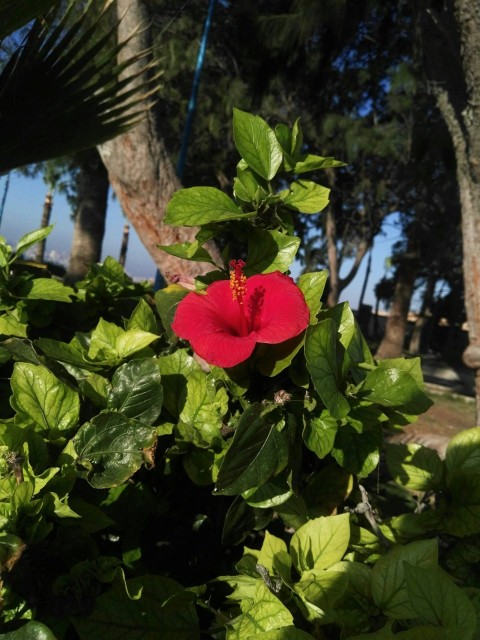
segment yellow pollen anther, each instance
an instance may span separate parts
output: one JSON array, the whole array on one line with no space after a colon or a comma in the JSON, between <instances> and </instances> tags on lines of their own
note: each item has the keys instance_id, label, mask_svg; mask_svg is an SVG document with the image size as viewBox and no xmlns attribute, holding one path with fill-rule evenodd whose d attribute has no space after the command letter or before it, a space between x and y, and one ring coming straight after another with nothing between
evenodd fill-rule
<instances>
[{"instance_id":1,"label":"yellow pollen anther","mask_svg":"<svg viewBox=\"0 0 480 640\"><path fill-rule=\"evenodd\" d=\"M243 299L246 293L246 283L247 279L242 270L246 263L242 260L235 261L233 259L230 263L230 287L232 291L233 299L238 301L239 304L243 304Z\"/></svg>"}]
</instances>

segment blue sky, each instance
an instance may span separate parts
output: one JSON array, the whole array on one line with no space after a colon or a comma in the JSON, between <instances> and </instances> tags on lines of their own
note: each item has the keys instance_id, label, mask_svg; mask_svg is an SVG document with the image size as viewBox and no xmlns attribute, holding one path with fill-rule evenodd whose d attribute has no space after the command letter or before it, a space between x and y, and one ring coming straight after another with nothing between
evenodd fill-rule
<instances>
[{"instance_id":1,"label":"blue sky","mask_svg":"<svg viewBox=\"0 0 480 640\"><path fill-rule=\"evenodd\" d=\"M39 227L47 187L41 178L31 179L12 173L10 185L0 229L0 234L6 237L9 242L14 246L22 235ZM47 241L46 253L54 251L66 260L68 254L73 231L70 208L63 194L55 194L51 221L55 226ZM372 269L364 301L367 304L375 305L374 286L385 273L385 261L391 254L392 244L399 239L400 232L394 223L394 216L390 216L384 223L384 234L376 237L372 263ZM103 246L102 260L109 255L118 259L122 239L123 227L127 220L123 215L117 201L110 197L108 206L106 230ZM153 278L155 273L155 267L148 253L136 235L135 230L131 227L126 265L127 274L135 278ZM341 301L348 301L353 309L357 307L366 268L365 258L356 277L350 286L342 293ZM5 177L0 179L0 200L3 194Z\"/></svg>"}]
</instances>

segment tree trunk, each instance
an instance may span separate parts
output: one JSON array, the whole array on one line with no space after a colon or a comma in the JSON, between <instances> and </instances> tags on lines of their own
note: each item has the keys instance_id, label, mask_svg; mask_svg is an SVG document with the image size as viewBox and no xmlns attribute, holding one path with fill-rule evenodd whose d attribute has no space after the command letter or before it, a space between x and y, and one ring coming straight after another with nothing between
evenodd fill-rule
<instances>
[{"instance_id":1,"label":"tree trunk","mask_svg":"<svg viewBox=\"0 0 480 640\"><path fill-rule=\"evenodd\" d=\"M477 0L447 0L438 8L432 3L425 3L420 10L420 29L426 74L439 109L448 128L454 148L462 218L462 237L463 245L466 313L469 330L469 344L463 356L465 363L475 371L476 389L477 421L480 419L480 185L480 4Z\"/></svg>"},{"instance_id":2,"label":"tree trunk","mask_svg":"<svg viewBox=\"0 0 480 640\"><path fill-rule=\"evenodd\" d=\"M109 184L107 172L96 149L90 149L80 154L79 171L76 182L76 188L78 204L75 217L75 223L70 255L69 264L65 278L66 283L72 284L84 278L92 264L100 261L104 234Z\"/></svg>"},{"instance_id":3,"label":"tree trunk","mask_svg":"<svg viewBox=\"0 0 480 640\"><path fill-rule=\"evenodd\" d=\"M165 147L161 134L160 121L153 106L135 128L111 141L102 144L99 149L103 161L108 171L110 182L126 215L160 271L165 276L168 272L195 275L213 270L210 264L186 261L167 254L157 247L158 243L165 245L193 240L198 229L173 227L163 223L167 203L173 194L181 185ZM151 44L151 20L146 3L141 0L117 0L117 12L119 17L123 16L118 29L118 40L123 41L136 31L135 35L121 53L121 57L132 57L149 48ZM223 263L220 254L214 245L210 243L207 247L217 264ZM148 70L134 82L139 83L146 81ZM137 65L145 66L144 57Z\"/></svg>"},{"instance_id":4,"label":"tree trunk","mask_svg":"<svg viewBox=\"0 0 480 640\"><path fill-rule=\"evenodd\" d=\"M125 224L123 230L123 234L120 252L119 257L118 263L125 267L129 238L130 226L127 224Z\"/></svg>"},{"instance_id":5,"label":"tree trunk","mask_svg":"<svg viewBox=\"0 0 480 640\"><path fill-rule=\"evenodd\" d=\"M422 333L425 326L431 313L431 308L437 280L436 276L433 275L428 278L422 302L422 306L415 324L410 341L408 349L410 354L420 354Z\"/></svg>"},{"instance_id":6,"label":"tree trunk","mask_svg":"<svg viewBox=\"0 0 480 640\"><path fill-rule=\"evenodd\" d=\"M43 208L41 223L40 227L43 229L49 225L53 206L53 188L47 192L45 198ZM44 259L46 244L46 237L38 243L35 254L35 260L40 263L44 263Z\"/></svg>"},{"instance_id":7,"label":"tree trunk","mask_svg":"<svg viewBox=\"0 0 480 640\"><path fill-rule=\"evenodd\" d=\"M402 356L408 324L408 314L417 274L418 264L418 252L413 238L409 237L407 250L404 255L400 257L396 277L396 281L393 300L389 315L387 319L384 336L375 355L376 359L394 358Z\"/></svg>"}]
</instances>

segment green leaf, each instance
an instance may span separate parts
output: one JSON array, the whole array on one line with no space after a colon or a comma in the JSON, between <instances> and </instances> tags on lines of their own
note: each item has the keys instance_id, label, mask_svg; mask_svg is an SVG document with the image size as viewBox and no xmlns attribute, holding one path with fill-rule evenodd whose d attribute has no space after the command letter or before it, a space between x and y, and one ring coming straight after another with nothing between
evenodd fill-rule
<instances>
[{"instance_id":1,"label":"green leaf","mask_svg":"<svg viewBox=\"0 0 480 640\"><path fill-rule=\"evenodd\" d=\"M2 315L0 318L0 335L11 336L15 336L21 338L27 338L27 329L28 325L17 320L14 316L10 315Z\"/></svg>"},{"instance_id":2,"label":"green leaf","mask_svg":"<svg viewBox=\"0 0 480 640\"><path fill-rule=\"evenodd\" d=\"M213 222L218 222L248 217L255 214L244 214L240 208L224 192L212 187L192 187L175 192L167 206L165 223L177 226L195 226L204 225Z\"/></svg>"},{"instance_id":3,"label":"green leaf","mask_svg":"<svg viewBox=\"0 0 480 640\"><path fill-rule=\"evenodd\" d=\"M240 544L252 530L258 531L264 529L269 523L273 513L267 509L250 507L240 496L237 496L230 506L225 517L222 535L222 544L236 545Z\"/></svg>"},{"instance_id":4,"label":"green leaf","mask_svg":"<svg viewBox=\"0 0 480 640\"><path fill-rule=\"evenodd\" d=\"M257 489L250 490L242 494L245 499L250 506L262 508L274 508L286 502L293 494L291 482L282 474L267 482Z\"/></svg>"},{"instance_id":5,"label":"green leaf","mask_svg":"<svg viewBox=\"0 0 480 640\"><path fill-rule=\"evenodd\" d=\"M151 333L157 333L157 322L151 306L141 297L139 301L127 323L126 330L134 330L136 329Z\"/></svg>"},{"instance_id":6,"label":"green leaf","mask_svg":"<svg viewBox=\"0 0 480 640\"><path fill-rule=\"evenodd\" d=\"M90 615L73 618L73 623L82 640L132 640L156 640L161 636L162 640L196 640L200 638L197 618L194 606L195 594L184 589L172 579L154 575L148 575L127 581L122 586L118 580L113 588L95 599L95 607ZM139 594L132 599L131 593Z\"/></svg>"},{"instance_id":7,"label":"green leaf","mask_svg":"<svg viewBox=\"0 0 480 640\"><path fill-rule=\"evenodd\" d=\"M272 345L264 345L262 348L262 353L256 364L258 369L263 375L271 377L276 376L289 366L297 353L299 352L304 344L305 336L304 331L298 335L283 342Z\"/></svg>"},{"instance_id":8,"label":"green leaf","mask_svg":"<svg viewBox=\"0 0 480 640\"><path fill-rule=\"evenodd\" d=\"M290 551L294 564L300 573L315 569L327 569L341 560L347 549L350 536L349 514L317 518L309 521L296 531L292 537L290 545Z\"/></svg>"},{"instance_id":9,"label":"green leaf","mask_svg":"<svg viewBox=\"0 0 480 640\"><path fill-rule=\"evenodd\" d=\"M107 404L107 398L110 388L110 384L108 380L102 376L92 372L88 377L80 381L79 385L81 392L97 406L101 408L106 408Z\"/></svg>"},{"instance_id":10,"label":"green leaf","mask_svg":"<svg viewBox=\"0 0 480 640\"><path fill-rule=\"evenodd\" d=\"M79 417L79 395L59 380L45 367L28 363L15 363L11 381L13 396L11 400L11 406L17 412L16 420L24 421L28 424L33 424L38 431L48 431L49 437L53 439L58 438L62 432L68 431L77 425Z\"/></svg>"},{"instance_id":11,"label":"green leaf","mask_svg":"<svg viewBox=\"0 0 480 640\"><path fill-rule=\"evenodd\" d=\"M323 569L315 569L317 570L305 571L302 575L300 581L295 584L295 590L301 597L306 606L311 621L326 619L337 602L344 594L348 586L349 582L347 574L339 571L326 571ZM310 608L309 605L315 605Z\"/></svg>"},{"instance_id":12,"label":"green leaf","mask_svg":"<svg viewBox=\"0 0 480 640\"><path fill-rule=\"evenodd\" d=\"M54 227L54 225L50 225L45 227L26 234L21 237L18 242L15 251L17 255L19 255L28 250L32 246L44 239L50 234Z\"/></svg>"},{"instance_id":13,"label":"green leaf","mask_svg":"<svg viewBox=\"0 0 480 640\"><path fill-rule=\"evenodd\" d=\"M78 457L76 463L85 470L83 474L91 485L96 488L106 488L118 486L127 480L145 463L151 464L151 450L156 440L156 429L116 412L103 412L81 427L73 440L74 446Z\"/></svg>"},{"instance_id":14,"label":"green leaf","mask_svg":"<svg viewBox=\"0 0 480 640\"><path fill-rule=\"evenodd\" d=\"M254 203L257 205L266 200L269 194L267 184L262 180L250 169L237 166L237 176L234 180L233 188L235 197L243 202L247 204Z\"/></svg>"},{"instance_id":15,"label":"green leaf","mask_svg":"<svg viewBox=\"0 0 480 640\"><path fill-rule=\"evenodd\" d=\"M18 629L4 634L0 634L1 640L56 640L56 638L50 629L42 623L34 621L30 621Z\"/></svg>"},{"instance_id":16,"label":"green leaf","mask_svg":"<svg viewBox=\"0 0 480 640\"><path fill-rule=\"evenodd\" d=\"M176 334L172 331L171 327L175 314L178 303L190 292L182 286L172 284L165 288L158 290L155 294L155 304L163 325L168 337L172 342L177 340Z\"/></svg>"},{"instance_id":17,"label":"green leaf","mask_svg":"<svg viewBox=\"0 0 480 640\"><path fill-rule=\"evenodd\" d=\"M288 625L280 628L264 632L261 633L261 640L314 640L314 637L308 633L297 628L293 626ZM254 636L248 636L251 638Z\"/></svg>"},{"instance_id":18,"label":"green leaf","mask_svg":"<svg viewBox=\"0 0 480 640\"><path fill-rule=\"evenodd\" d=\"M299 174L320 169L333 168L343 166L347 165L343 162L336 160L332 157L323 157L311 154L307 154L295 164L291 171L295 174Z\"/></svg>"},{"instance_id":19,"label":"green leaf","mask_svg":"<svg viewBox=\"0 0 480 640\"><path fill-rule=\"evenodd\" d=\"M332 450L332 455L339 465L351 473L360 477L366 477L377 467L380 457L380 448L382 441L381 425L377 424L359 434L355 428L348 424L339 427L335 440L334 446Z\"/></svg>"},{"instance_id":20,"label":"green leaf","mask_svg":"<svg viewBox=\"0 0 480 640\"><path fill-rule=\"evenodd\" d=\"M282 540L271 534L267 531L265 531L265 535L257 561L257 563L265 567L272 576L274 572L274 566L277 559L280 559L281 562L287 562L292 563L288 554L286 543Z\"/></svg>"},{"instance_id":21,"label":"green leaf","mask_svg":"<svg viewBox=\"0 0 480 640\"><path fill-rule=\"evenodd\" d=\"M262 632L266 632L288 626L293 625L293 617L289 611L276 596L272 594L262 582L258 580L252 605L248 607L247 611L228 624L227 631L226 640L246 640Z\"/></svg>"},{"instance_id":22,"label":"green leaf","mask_svg":"<svg viewBox=\"0 0 480 640\"><path fill-rule=\"evenodd\" d=\"M283 157L283 152L274 132L262 118L248 113L235 108L233 112L233 131L235 144L241 156L250 167L263 178L270 181L276 174L282 163Z\"/></svg>"},{"instance_id":23,"label":"green leaf","mask_svg":"<svg viewBox=\"0 0 480 640\"><path fill-rule=\"evenodd\" d=\"M372 573L372 593L375 603L385 615L395 619L410 619L416 617L416 610L412 608L411 597L407 584L404 570L407 563L421 567L436 567L438 563L438 546L436 540L424 540L413 542L405 546L398 546L382 557L375 563Z\"/></svg>"},{"instance_id":24,"label":"green leaf","mask_svg":"<svg viewBox=\"0 0 480 640\"><path fill-rule=\"evenodd\" d=\"M448 633L448 638L452 640L456 638L464 640L470 640L475 630L476 624L476 617L474 607L462 589L454 584L453 580L439 568L430 568L409 564L404 564L407 591L411 606L422 622L444 628Z\"/></svg>"},{"instance_id":25,"label":"green leaf","mask_svg":"<svg viewBox=\"0 0 480 640\"><path fill-rule=\"evenodd\" d=\"M75 292L72 288L65 285L60 281L50 278L36 278L36 279L29 281L23 283L19 290L19 297L31 300L33 299L54 301L70 303L71 301L71 296L75 296Z\"/></svg>"},{"instance_id":26,"label":"green leaf","mask_svg":"<svg viewBox=\"0 0 480 640\"><path fill-rule=\"evenodd\" d=\"M118 368L112 377L112 386L108 393L107 406L109 410L117 411L130 418L134 418L147 425L153 424L160 414L163 398L163 391L160 371L156 360L152 358L143 358L130 361Z\"/></svg>"},{"instance_id":27,"label":"green leaf","mask_svg":"<svg viewBox=\"0 0 480 640\"><path fill-rule=\"evenodd\" d=\"M96 327L92 332L88 352L88 358L92 360L110 361L113 364L129 357L158 339L158 335L137 329L129 329L125 331L120 327L113 323L108 322L101 318Z\"/></svg>"},{"instance_id":28,"label":"green leaf","mask_svg":"<svg viewBox=\"0 0 480 640\"><path fill-rule=\"evenodd\" d=\"M203 371L198 370L189 374L186 389L187 393L185 403L181 409L179 429L184 437L197 446L203 447L212 446L221 440L221 429L223 422L223 417L228 409L228 394L223 386L217 388L214 380L208 379ZM185 431L189 426L189 432Z\"/></svg>"},{"instance_id":29,"label":"green leaf","mask_svg":"<svg viewBox=\"0 0 480 640\"><path fill-rule=\"evenodd\" d=\"M283 272L287 271L294 260L300 245L300 239L274 231L258 229L254 229L249 235L248 242L248 253L246 263L245 273L247 276L259 273L270 273L277 270Z\"/></svg>"},{"instance_id":30,"label":"green leaf","mask_svg":"<svg viewBox=\"0 0 480 640\"><path fill-rule=\"evenodd\" d=\"M426 491L435 490L438 486L442 478L443 470L442 462L437 453L433 450L414 443L406 445L389 443L386 448L386 458L388 469L394 481L411 490L418 491Z\"/></svg>"},{"instance_id":31,"label":"green leaf","mask_svg":"<svg viewBox=\"0 0 480 640\"><path fill-rule=\"evenodd\" d=\"M306 414L305 419L305 427L303 437L306 446L318 456L321 460L332 450L337 432L339 423L326 409L318 415L312 414Z\"/></svg>"},{"instance_id":32,"label":"green leaf","mask_svg":"<svg viewBox=\"0 0 480 640\"><path fill-rule=\"evenodd\" d=\"M329 204L329 196L330 190L314 182L305 180L299 180L291 183L289 192L283 199L284 204L290 209L303 213L311 214L320 212Z\"/></svg>"},{"instance_id":33,"label":"green leaf","mask_svg":"<svg viewBox=\"0 0 480 640\"><path fill-rule=\"evenodd\" d=\"M216 491L225 495L234 495L262 485L274 475L282 470L287 462L288 450L287 435L278 429L284 424L278 413L274 408L256 404L245 410L236 428L233 440L227 452L219 473L216 486Z\"/></svg>"},{"instance_id":34,"label":"green leaf","mask_svg":"<svg viewBox=\"0 0 480 640\"><path fill-rule=\"evenodd\" d=\"M161 249L170 255L172 255L184 259L209 263L211 264L215 264L207 250L202 247L196 242L186 242L167 245L156 245Z\"/></svg>"},{"instance_id":35,"label":"green leaf","mask_svg":"<svg viewBox=\"0 0 480 640\"><path fill-rule=\"evenodd\" d=\"M480 532L480 473L463 472L459 470L454 473L453 477L449 479L448 486L450 495L446 512L444 518L444 525L446 530L449 534L462 537L475 534Z\"/></svg>"},{"instance_id":36,"label":"green leaf","mask_svg":"<svg viewBox=\"0 0 480 640\"><path fill-rule=\"evenodd\" d=\"M480 427L476 427L459 432L451 439L446 450L445 463L448 474L447 481L451 478L456 471L480 473Z\"/></svg>"},{"instance_id":37,"label":"green leaf","mask_svg":"<svg viewBox=\"0 0 480 640\"><path fill-rule=\"evenodd\" d=\"M350 406L340 388L340 374L338 370L336 339L337 331L336 324L330 317L307 329L305 345L305 352L307 365L314 387L326 407L335 418L341 419L347 415L350 410Z\"/></svg>"},{"instance_id":38,"label":"green leaf","mask_svg":"<svg viewBox=\"0 0 480 640\"><path fill-rule=\"evenodd\" d=\"M300 275L298 281L298 285L305 297L306 302L310 310L310 324L316 322L317 315L321 307L321 298L329 275L327 270L319 272L314 272Z\"/></svg>"},{"instance_id":39,"label":"green leaf","mask_svg":"<svg viewBox=\"0 0 480 640\"><path fill-rule=\"evenodd\" d=\"M387 362L381 361L376 369L369 372L365 379L362 391L370 402L376 403L386 407L401 407L404 412L417 415L426 411L433 404L416 380L415 375L397 366L392 366Z\"/></svg>"},{"instance_id":40,"label":"green leaf","mask_svg":"<svg viewBox=\"0 0 480 640\"><path fill-rule=\"evenodd\" d=\"M189 355L186 349L179 349L170 355L159 357L158 362L162 377L162 381L164 396L164 404L173 417L178 417L182 410L186 400L187 381L193 373L201 371L199 364Z\"/></svg>"}]
</instances>

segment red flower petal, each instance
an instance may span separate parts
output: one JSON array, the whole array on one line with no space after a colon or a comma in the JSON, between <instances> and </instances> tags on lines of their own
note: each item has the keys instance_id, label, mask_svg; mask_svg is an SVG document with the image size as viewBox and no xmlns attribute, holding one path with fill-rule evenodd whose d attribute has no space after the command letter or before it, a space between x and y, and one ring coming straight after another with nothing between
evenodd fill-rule
<instances>
[{"instance_id":1,"label":"red flower petal","mask_svg":"<svg viewBox=\"0 0 480 640\"><path fill-rule=\"evenodd\" d=\"M190 341L192 349L208 363L225 368L234 366L247 359L253 351L256 343L276 344L298 335L308 326L310 314L303 295L291 278L278 272L253 276L247 279L243 305L233 298L229 280L217 281L208 287L206 293L190 293L179 303L172 326L173 331L180 337Z\"/></svg>"},{"instance_id":2,"label":"red flower petal","mask_svg":"<svg viewBox=\"0 0 480 640\"><path fill-rule=\"evenodd\" d=\"M233 336L227 333L222 332L207 334L190 341L191 346L194 351L208 363L219 367L226 368L232 367L246 360L252 353L256 345L255 333L243 337Z\"/></svg>"},{"instance_id":3,"label":"red flower petal","mask_svg":"<svg viewBox=\"0 0 480 640\"><path fill-rule=\"evenodd\" d=\"M256 291L262 293L261 309L257 311L258 317L253 319L253 324L255 328L258 343L275 344L282 342L299 334L309 325L310 313L302 292L290 277L277 271L272 273L252 276L247 282L247 298L245 303L249 311L255 304Z\"/></svg>"}]
</instances>

